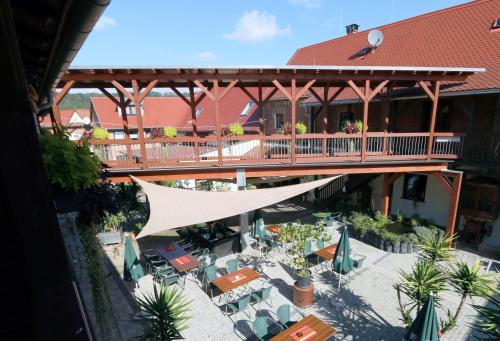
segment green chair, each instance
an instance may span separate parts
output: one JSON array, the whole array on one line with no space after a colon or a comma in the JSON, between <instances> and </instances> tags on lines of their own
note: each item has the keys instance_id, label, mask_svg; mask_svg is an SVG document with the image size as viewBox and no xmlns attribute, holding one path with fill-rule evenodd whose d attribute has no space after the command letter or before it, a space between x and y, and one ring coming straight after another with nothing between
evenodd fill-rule
<instances>
[{"instance_id":1,"label":"green chair","mask_svg":"<svg viewBox=\"0 0 500 341\"><path fill-rule=\"evenodd\" d=\"M252 326L253 330L253 331L256 337L260 340L266 341L270 339L270 338L283 330L283 327L270 318L266 316L260 316L255 319ZM278 328L278 332L276 333L270 333L269 328L270 324L277 326Z\"/></svg>"},{"instance_id":2,"label":"green chair","mask_svg":"<svg viewBox=\"0 0 500 341\"><path fill-rule=\"evenodd\" d=\"M209 255L210 251L208 248L203 248L202 250L195 253L192 253L193 256L197 256L199 261L200 259L207 257ZM201 251L201 255L200 253Z\"/></svg>"},{"instance_id":3,"label":"green chair","mask_svg":"<svg viewBox=\"0 0 500 341\"><path fill-rule=\"evenodd\" d=\"M272 286L270 286L251 292L251 301L253 301L253 303L258 303L258 310L260 310L261 301L267 303L272 309L272 301L271 292ZM271 303L268 302L271 301Z\"/></svg>"},{"instance_id":4,"label":"green chair","mask_svg":"<svg viewBox=\"0 0 500 341\"><path fill-rule=\"evenodd\" d=\"M226 263L226 269L228 274L236 272L238 269L238 260L236 259L229 259Z\"/></svg>"},{"instance_id":5,"label":"green chair","mask_svg":"<svg viewBox=\"0 0 500 341\"><path fill-rule=\"evenodd\" d=\"M312 248L312 244L311 240L306 240L304 248L304 256L306 257L312 254L313 254Z\"/></svg>"},{"instance_id":6,"label":"green chair","mask_svg":"<svg viewBox=\"0 0 500 341\"><path fill-rule=\"evenodd\" d=\"M229 315L233 316L238 313L243 312L246 316L250 318L250 317L246 311L250 304L250 294L248 294L238 299L231 302L225 303L226 313Z\"/></svg>"},{"instance_id":7,"label":"green chair","mask_svg":"<svg viewBox=\"0 0 500 341\"><path fill-rule=\"evenodd\" d=\"M161 272L156 272L155 276L159 282L163 283L164 285L169 286L175 284L179 284L179 285L183 290L184 286L182 285L181 284L180 277L177 273L165 271Z\"/></svg>"},{"instance_id":8,"label":"green chair","mask_svg":"<svg viewBox=\"0 0 500 341\"><path fill-rule=\"evenodd\" d=\"M325 247L325 243L324 240L320 239L319 239L317 240L316 241L316 245L318 249L323 249Z\"/></svg>"},{"instance_id":9,"label":"green chair","mask_svg":"<svg viewBox=\"0 0 500 341\"><path fill-rule=\"evenodd\" d=\"M278 308L276 313L278 320L277 322L286 329L287 328L296 323L296 321L292 321L291 318L291 306L288 304L283 304ZM300 313L299 314L302 316Z\"/></svg>"},{"instance_id":10,"label":"green chair","mask_svg":"<svg viewBox=\"0 0 500 341\"><path fill-rule=\"evenodd\" d=\"M215 265L209 265L205 267L204 272L204 276L205 288L206 290L210 289L211 296L213 299L213 286L212 282L217 278L217 269Z\"/></svg>"}]
</instances>

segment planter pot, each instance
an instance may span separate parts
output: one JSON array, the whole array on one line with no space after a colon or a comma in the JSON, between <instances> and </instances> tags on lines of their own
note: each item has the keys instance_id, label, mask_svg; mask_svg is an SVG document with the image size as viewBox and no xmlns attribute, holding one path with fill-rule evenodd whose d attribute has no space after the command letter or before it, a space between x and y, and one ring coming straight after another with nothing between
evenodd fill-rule
<instances>
[{"instance_id":1,"label":"planter pot","mask_svg":"<svg viewBox=\"0 0 500 341\"><path fill-rule=\"evenodd\" d=\"M118 231L114 232L103 232L98 234L98 237L101 241L103 245L117 244L121 243L121 233Z\"/></svg>"},{"instance_id":2,"label":"planter pot","mask_svg":"<svg viewBox=\"0 0 500 341\"><path fill-rule=\"evenodd\" d=\"M407 246L407 253L411 253L410 254L414 252L413 245L412 241L411 243L410 241Z\"/></svg>"},{"instance_id":3,"label":"planter pot","mask_svg":"<svg viewBox=\"0 0 500 341\"><path fill-rule=\"evenodd\" d=\"M295 274L297 278L297 285L299 288L308 289L311 285L311 271L307 269L303 270L299 271L301 272L295 271Z\"/></svg>"},{"instance_id":4,"label":"planter pot","mask_svg":"<svg viewBox=\"0 0 500 341\"><path fill-rule=\"evenodd\" d=\"M408 253L408 243L406 242L401 242L400 245L400 253L404 254Z\"/></svg>"},{"instance_id":5,"label":"planter pot","mask_svg":"<svg viewBox=\"0 0 500 341\"><path fill-rule=\"evenodd\" d=\"M376 246L381 250L385 250L385 242L384 238L380 237L379 238L378 242Z\"/></svg>"},{"instance_id":6,"label":"planter pot","mask_svg":"<svg viewBox=\"0 0 500 341\"><path fill-rule=\"evenodd\" d=\"M393 245L393 252L396 253L400 253L400 242L398 241L399 242L394 242Z\"/></svg>"},{"instance_id":7,"label":"planter pot","mask_svg":"<svg viewBox=\"0 0 500 341\"><path fill-rule=\"evenodd\" d=\"M388 252L392 252L392 242L389 240L385 240L384 245L384 250Z\"/></svg>"}]
</instances>

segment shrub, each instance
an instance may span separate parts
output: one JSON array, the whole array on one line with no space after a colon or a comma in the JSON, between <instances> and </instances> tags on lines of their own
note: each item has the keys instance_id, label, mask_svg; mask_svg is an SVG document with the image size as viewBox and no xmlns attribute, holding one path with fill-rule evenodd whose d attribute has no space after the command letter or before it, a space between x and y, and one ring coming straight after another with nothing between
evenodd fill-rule
<instances>
[{"instance_id":1,"label":"shrub","mask_svg":"<svg viewBox=\"0 0 500 341\"><path fill-rule=\"evenodd\" d=\"M295 129L296 133L300 135L301 134L306 134L307 132L307 127L304 123L298 122L297 124L296 122Z\"/></svg>"},{"instance_id":2,"label":"shrub","mask_svg":"<svg viewBox=\"0 0 500 341\"><path fill-rule=\"evenodd\" d=\"M97 127L95 127L92 132L92 139L98 140L102 140L109 139L110 137L110 133L105 129Z\"/></svg>"},{"instance_id":3,"label":"shrub","mask_svg":"<svg viewBox=\"0 0 500 341\"><path fill-rule=\"evenodd\" d=\"M386 227L390 224L392 223L391 219L383 214L382 212L378 211L375 214L375 218L376 224L375 222L375 227L381 228L385 228Z\"/></svg>"},{"instance_id":4,"label":"shrub","mask_svg":"<svg viewBox=\"0 0 500 341\"><path fill-rule=\"evenodd\" d=\"M405 218L403 213L402 212L398 210L397 214L396 215L396 221L399 223L403 223Z\"/></svg>"},{"instance_id":5,"label":"shrub","mask_svg":"<svg viewBox=\"0 0 500 341\"><path fill-rule=\"evenodd\" d=\"M363 122L361 120L357 120L355 123L356 129L358 133L362 133L363 131ZM366 125L365 130L368 130L368 126L367 127Z\"/></svg>"},{"instance_id":6,"label":"shrub","mask_svg":"<svg viewBox=\"0 0 500 341\"><path fill-rule=\"evenodd\" d=\"M164 131L162 129L158 128L153 128L152 130L151 128L150 137L153 138L163 138L164 136Z\"/></svg>"},{"instance_id":7,"label":"shrub","mask_svg":"<svg viewBox=\"0 0 500 341\"><path fill-rule=\"evenodd\" d=\"M353 212L351 219L352 227L362 235L366 234L368 231L373 230L373 226L375 222L369 215L359 212Z\"/></svg>"},{"instance_id":8,"label":"shrub","mask_svg":"<svg viewBox=\"0 0 500 341\"><path fill-rule=\"evenodd\" d=\"M43 161L49 182L58 185L63 189L76 191L88 188L95 184L100 174L100 162L98 158L91 153L88 143L85 141L78 145L69 140L67 135L63 134L51 134L43 131L39 138L40 145L43 157Z\"/></svg>"},{"instance_id":9,"label":"shrub","mask_svg":"<svg viewBox=\"0 0 500 341\"><path fill-rule=\"evenodd\" d=\"M242 126L238 123L232 123L228 125L226 135L229 136L240 136L244 134L244 130Z\"/></svg>"},{"instance_id":10,"label":"shrub","mask_svg":"<svg viewBox=\"0 0 500 341\"><path fill-rule=\"evenodd\" d=\"M115 231L119 230L120 226L126 219L126 217L120 212L116 214L108 213L110 212L105 212L104 216L101 220L99 225L101 229L105 232Z\"/></svg>"},{"instance_id":11,"label":"shrub","mask_svg":"<svg viewBox=\"0 0 500 341\"><path fill-rule=\"evenodd\" d=\"M169 126L167 126L163 128L163 133L164 137L170 138L172 137L176 137L177 133L177 129L175 127Z\"/></svg>"}]
</instances>

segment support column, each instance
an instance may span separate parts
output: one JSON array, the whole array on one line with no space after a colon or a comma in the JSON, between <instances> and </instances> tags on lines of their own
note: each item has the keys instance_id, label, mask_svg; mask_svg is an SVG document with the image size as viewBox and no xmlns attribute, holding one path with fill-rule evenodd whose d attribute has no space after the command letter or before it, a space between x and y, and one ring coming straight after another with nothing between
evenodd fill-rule
<instances>
[{"instance_id":1,"label":"support column","mask_svg":"<svg viewBox=\"0 0 500 341\"><path fill-rule=\"evenodd\" d=\"M383 183L382 194L380 210L386 216L390 215L389 214L389 210L390 194L389 174L384 172L383 177Z\"/></svg>"},{"instance_id":2,"label":"support column","mask_svg":"<svg viewBox=\"0 0 500 341\"><path fill-rule=\"evenodd\" d=\"M128 104L124 97L124 95L120 92L118 92L120 105L119 106L121 113L124 131L124 135L127 141L130 141L130 136L128 120L127 113L127 108ZM133 162L132 156L131 144L127 144L127 158L129 162Z\"/></svg>"},{"instance_id":3,"label":"support column","mask_svg":"<svg viewBox=\"0 0 500 341\"><path fill-rule=\"evenodd\" d=\"M213 83L214 106L215 108L216 130L216 136L218 152L218 166L222 166L223 162L222 147L222 132L220 118L220 110L219 87L218 80L214 80Z\"/></svg>"},{"instance_id":4,"label":"support column","mask_svg":"<svg viewBox=\"0 0 500 341\"><path fill-rule=\"evenodd\" d=\"M434 87L434 92L432 97L431 98L433 103L432 108L430 127L429 134L429 138L427 154L427 159L431 159L432 152L433 148L434 136L435 124L438 107L438 102L440 87L440 82L436 80Z\"/></svg>"},{"instance_id":5,"label":"support column","mask_svg":"<svg viewBox=\"0 0 500 341\"><path fill-rule=\"evenodd\" d=\"M383 103L382 104L382 110L383 114L382 119L382 123L384 135L383 142L383 155L387 155L388 153L388 143L387 139L388 139L387 135L389 131L390 109L391 105L390 98L393 86L393 84L390 84L392 85L386 87L386 91Z\"/></svg>"},{"instance_id":6,"label":"support column","mask_svg":"<svg viewBox=\"0 0 500 341\"><path fill-rule=\"evenodd\" d=\"M366 154L367 134L368 113L369 107L369 103L370 99L369 98L371 89L370 88L370 80L365 80L364 94L363 103L363 125L362 129L361 152L361 160L363 163L366 159Z\"/></svg>"},{"instance_id":7,"label":"support column","mask_svg":"<svg viewBox=\"0 0 500 341\"><path fill-rule=\"evenodd\" d=\"M145 138L143 125L142 118L141 101L139 90L139 86L137 80L132 80L133 95L136 114L136 118L138 131L138 139L140 144L141 154L141 162L147 164L147 151L145 143Z\"/></svg>"},{"instance_id":8,"label":"support column","mask_svg":"<svg viewBox=\"0 0 500 341\"><path fill-rule=\"evenodd\" d=\"M296 159L296 131L295 127L296 123L296 110L297 106L296 89L296 80L292 78L291 85L291 147L290 145L291 151L291 163L295 165Z\"/></svg>"},{"instance_id":9,"label":"support column","mask_svg":"<svg viewBox=\"0 0 500 341\"><path fill-rule=\"evenodd\" d=\"M457 174L454 178L453 183L453 188L451 193L451 197L449 213L447 224L446 233L449 236L453 236L455 233L456 218L457 216L460 193L463 175L462 171Z\"/></svg>"}]
</instances>

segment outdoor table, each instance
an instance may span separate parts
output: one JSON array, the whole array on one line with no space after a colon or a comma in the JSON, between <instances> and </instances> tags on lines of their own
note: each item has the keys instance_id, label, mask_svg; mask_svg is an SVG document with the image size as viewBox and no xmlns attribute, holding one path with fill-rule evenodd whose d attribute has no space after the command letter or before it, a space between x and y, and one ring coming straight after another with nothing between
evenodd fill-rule
<instances>
[{"instance_id":1,"label":"outdoor table","mask_svg":"<svg viewBox=\"0 0 500 341\"><path fill-rule=\"evenodd\" d=\"M328 260L332 260L336 250L337 246L337 244L335 243L318 250L313 253L322 258L328 261Z\"/></svg>"},{"instance_id":2,"label":"outdoor table","mask_svg":"<svg viewBox=\"0 0 500 341\"><path fill-rule=\"evenodd\" d=\"M167 244L159 246L157 249L161 256L167 260L169 264L173 267L180 273L188 271L197 268L200 264L197 258L196 258L186 251L175 242L171 242Z\"/></svg>"},{"instance_id":3,"label":"outdoor table","mask_svg":"<svg viewBox=\"0 0 500 341\"><path fill-rule=\"evenodd\" d=\"M308 315L303 319L294 324L290 327L284 330L277 335L270 339L270 341L322 341L328 339L336 334L336 330L332 327L326 323L319 319L313 315Z\"/></svg>"},{"instance_id":4,"label":"outdoor table","mask_svg":"<svg viewBox=\"0 0 500 341\"><path fill-rule=\"evenodd\" d=\"M220 277L216 279L212 282L221 292L225 294L256 279L260 278L260 274L251 268L246 267L237 271L224 276Z\"/></svg>"},{"instance_id":5,"label":"outdoor table","mask_svg":"<svg viewBox=\"0 0 500 341\"><path fill-rule=\"evenodd\" d=\"M320 211L318 212L313 212L312 215L317 218L324 219L329 217L333 214L330 212L324 211Z\"/></svg>"},{"instance_id":6,"label":"outdoor table","mask_svg":"<svg viewBox=\"0 0 500 341\"><path fill-rule=\"evenodd\" d=\"M270 225L266 227L266 231L267 231L272 234L277 234L275 235L279 234L279 229L280 229L279 225L273 224L275 225Z\"/></svg>"}]
</instances>

